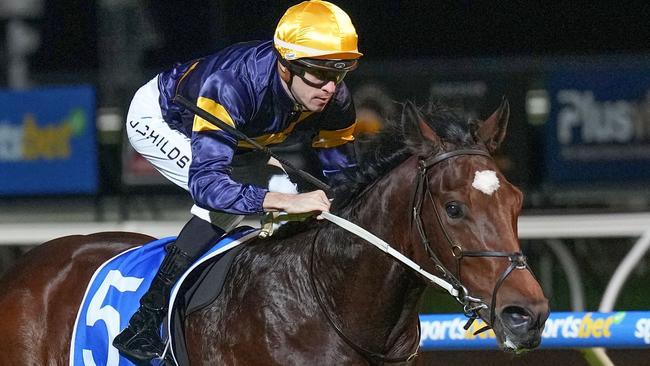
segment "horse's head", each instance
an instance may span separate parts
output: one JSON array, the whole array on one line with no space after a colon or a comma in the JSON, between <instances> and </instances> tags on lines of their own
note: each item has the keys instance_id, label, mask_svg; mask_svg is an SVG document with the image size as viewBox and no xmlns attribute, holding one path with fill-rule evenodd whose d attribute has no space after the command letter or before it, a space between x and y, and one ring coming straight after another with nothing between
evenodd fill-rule
<instances>
[{"instance_id":1,"label":"horse's head","mask_svg":"<svg viewBox=\"0 0 650 366\"><path fill-rule=\"evenodd\" d=\"M538 346L545 321L549 313L548 301L521 253L517 232L517 219L522 207L522 193L506 179L490 156L504 139L509 115L509 104L505 101L487 120L466 123L450 113L422 112L411 104L406 104L402 124L403 132L415 156L410 159L410 171L416 163L415 193L411 194L413 245L410 249L415 260L433 273L441 275L460 290L459 300L464 304L466 313L480 315L494 330L500 346L506 350L520 351Z\"/></svg>"}]
</instances>

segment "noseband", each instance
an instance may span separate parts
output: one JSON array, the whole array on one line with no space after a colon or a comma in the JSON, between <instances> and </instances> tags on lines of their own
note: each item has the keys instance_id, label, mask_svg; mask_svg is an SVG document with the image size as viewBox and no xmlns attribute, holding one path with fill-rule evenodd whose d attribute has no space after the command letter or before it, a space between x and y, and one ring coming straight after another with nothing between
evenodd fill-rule
<instances>
[{"instance_id":1,"label":"noseband","mask_svg":"<svg viewBox=\"0 0 650 366\"><path fill-rule=\"evenodd\" d=\"M490 329L494 324L496 315L495 310L497 292L509 274L515 269L527 269L532 275L532 271L528 265L525 256L520 252L480 251L464 251L461 245L454 240L444 223L439 209L429 188L428 170L439 163L453 157L469 155L477 155L492 159L491 155L485 151L477 149L462 149L444 153L419 160L418 167L419 171L413 201L413 217L422 243L431 260L435 263L436 268L442 275L458 292L457 301L462 304L464 313L469 319L464 327L466 331L479 316L478 310L490 307L490 323L473 334L478 334ZM508 258L510 263L498 279L493 290L491 302L489 306L481 299L471 296L468 290L460 281L461 262L464 257ZM446 268L432 249L425 232L421 212L425 196L428 197L433 207L437 222L450 246L451 253L456 260L456 271L455 275Z\"/></svg>"}]
</instances>

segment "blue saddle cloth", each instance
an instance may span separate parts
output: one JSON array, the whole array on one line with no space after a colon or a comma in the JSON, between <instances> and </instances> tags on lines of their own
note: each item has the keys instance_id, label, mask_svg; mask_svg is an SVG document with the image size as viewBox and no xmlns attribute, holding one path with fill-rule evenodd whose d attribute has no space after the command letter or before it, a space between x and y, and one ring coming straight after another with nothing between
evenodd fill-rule
<instances>
[{"instance_id":1,"label":"blue saddle cloth","mask_svg":"<svg viewBox=\"0 0 650 366\"><path fill-rule=\"evenodd\" d=\"M119 332L126 327L130 318L139 307L139 300L148 289L165 255L165 246L174 241L176 237L169 237L154 241L142 246L130 249L111 258L96 270L88 285L74 325L70 352L70 366L133 366L131 362L120 356L118 351L112 345L112 341ZM257 236L257 230L245 226L223 238L189 268L172 289L169 314L171 314L176 297L183 282L192 271L200 265ZM167 339L172 322L168 321L166 327L161 328L162 339ZM174 354L168 342L168 351Z\"/></svg>"}]
</instances>

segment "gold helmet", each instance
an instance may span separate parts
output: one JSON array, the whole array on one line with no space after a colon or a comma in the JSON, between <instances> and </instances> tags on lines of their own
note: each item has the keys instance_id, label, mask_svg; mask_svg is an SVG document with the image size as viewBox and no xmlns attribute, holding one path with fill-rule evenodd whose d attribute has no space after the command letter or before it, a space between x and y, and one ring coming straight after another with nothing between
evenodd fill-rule
<instances>
[{"instance_id":1,"label":"gold helmet","mask_svg":"<svg viewBox=\"0 0 650 366\"><path fill-rule=\"evenodd\" d=\"M357 67L357 59L362 56L357 47L358 37L355 29L348 15L341 9L330 2L318 0L312 0L303 2L289 8L279 22L276 28L274 38L274 45L280 56L280 61L298 63L307 68L336 71L350 71Z\"/></svg>"}]
</instances>

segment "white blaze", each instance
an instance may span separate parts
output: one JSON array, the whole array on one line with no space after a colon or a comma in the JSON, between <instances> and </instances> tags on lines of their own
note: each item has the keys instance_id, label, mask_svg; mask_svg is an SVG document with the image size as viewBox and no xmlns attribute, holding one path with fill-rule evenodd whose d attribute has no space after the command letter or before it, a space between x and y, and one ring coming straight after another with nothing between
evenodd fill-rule
<instances>
[{"instance_id":1,"label":"white blaze","mask_svg":"<svg viewBox=\"0 0 650 366\"><path fill-rule=\"evenodd\" d=\"M476 171L472 186L476 189L488 195L492 195L500 186L499 180L497 176L495 171L487 170L482 171Z\"/></svg>"}]
</instances>

